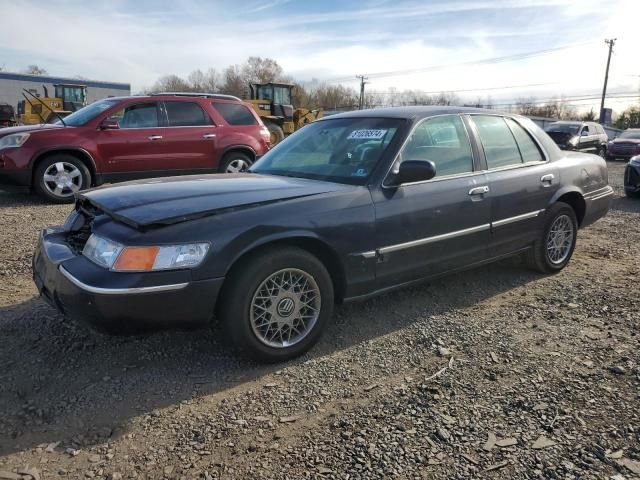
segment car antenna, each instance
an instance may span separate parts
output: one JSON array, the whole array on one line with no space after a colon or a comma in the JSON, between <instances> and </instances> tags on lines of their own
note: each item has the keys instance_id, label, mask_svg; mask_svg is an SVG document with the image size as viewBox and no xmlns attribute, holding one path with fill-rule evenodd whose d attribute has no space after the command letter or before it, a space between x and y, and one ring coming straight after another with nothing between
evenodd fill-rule
<instances>
[{"instance_id":1,"label":"car antenna","mask_svg":"<svg viewBox=\"0 0 640 480\"><path fill-rule=\"evenodd\" d=\"M67 126L63 119L63 118L59 113L49 106L39 98L31 92L25 89L23 89L23 90L37 100L48 109L58 117L58 118L65 127ZM45 122L43 118L43 122L47 123ZM29 102L32 106L31 102Z\"/></svg>"},{"instance_id":2,"label":"car antenna","mask_svg":"<svg viewBox=\"0 0 640 480\"><path fill-rule=\"evenodd\" d=\"M22 94L26 101L28 103L33 107L34 105L23 92ZM38 113L38 115L41 119L44 125L45 122L46 124L44 117L42 117L41 113Z\"/></svg>"}]
</instances>

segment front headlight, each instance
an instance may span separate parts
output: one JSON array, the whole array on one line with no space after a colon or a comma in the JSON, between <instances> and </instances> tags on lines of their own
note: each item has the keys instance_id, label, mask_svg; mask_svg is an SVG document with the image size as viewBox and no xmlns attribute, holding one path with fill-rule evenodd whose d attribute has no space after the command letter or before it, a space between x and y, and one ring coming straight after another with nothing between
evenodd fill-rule
<instances>
[{"instance_id":1,"label":"front headlight","mask_svg":"<svg viewBox=\"0 0 640 480\"><path fill-rule=\"evenodd\" d=\"M17 133L15 134L11 134L4 137L0 138L0 149L7 148L15 147L19 147L23 145L31 135L28 133Z\"/></svg>"},{"instance_id":2,"label":"front headlight","mask_svg":"<svg viewBox=\"0 0 640 480\"><path fill-rule=\"evenodd\" d=\"M200 265L204 259L210 247L209 243L200 243L156 246L142 246L128 247L99 236L92 233L83 250L83 255L100 265L115 271L152 271L190 268L194 268Z\"/></svg>"}]
</instances>

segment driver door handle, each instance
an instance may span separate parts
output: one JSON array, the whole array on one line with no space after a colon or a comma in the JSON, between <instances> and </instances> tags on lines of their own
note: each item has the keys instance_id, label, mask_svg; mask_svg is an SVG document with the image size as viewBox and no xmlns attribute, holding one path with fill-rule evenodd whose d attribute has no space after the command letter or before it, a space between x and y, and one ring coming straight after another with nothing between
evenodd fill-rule
<instances>
[{"instance_id":1,"label":"driver door handle","mask_svg":"<svg viewBox=\"0 0 640 480\"><path fill-rule=\"evenodd\" d=\"M153 141L154 140L161 140L163 137L160 135L152 135L148 137L148 139Z\"/></svg>"},{"instance_id":2,"label":"driver door handle","mask_svg":"<svg viewBox=\"0 0 640 480\"><path fill-rule=\"evenodd\" d=\"M203 137L205 139L212 139L216 137L216 134L212 134L213 133L209 134L204 134Z\"/></svg>"},{"instance_id":3,"label":"driver door handle","mask_svg":"<svg viewBox=\"0 0 640 480\"><path fill-rule=\"evenodd\" d=\"M472 196L475 195L480 195L488 193L491 189L487 186L479 186L481 187L476 187L469 190L468 195Z\"/></svg>"}]
</instances>

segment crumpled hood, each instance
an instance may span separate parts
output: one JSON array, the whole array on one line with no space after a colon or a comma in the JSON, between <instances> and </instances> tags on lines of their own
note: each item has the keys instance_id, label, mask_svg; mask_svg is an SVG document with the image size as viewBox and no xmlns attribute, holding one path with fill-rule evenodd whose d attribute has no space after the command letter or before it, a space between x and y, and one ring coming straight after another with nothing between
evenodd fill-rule
<instances>
[{"instance_id":1,"label":"crumpled hood","mask_svg":"<svg viewBox=\"0 0 640 480\"><path fill-rule=\"evenodd\" d=\"M12 134L19 133L28 132L32 133L36 131L39 131L55 129L66 128L64 126L56 124L40 124L36 125L26 125L22 126L10 127L0 129L0 137Z\"/></svg>"},{"instance_id":2,"label":"crumpled hood","mask_svg":"<svg viewBox=\"0 0 640 480\"><path fill-rule=\"evenodd\" d=\"M219 214L227 211L253 207L291 199L353 188L348 185L304 179L279 176L242 173L238 174L219 174L149 179L103 187L84 192L78 195L79 206L89 203L117 220L136 228L173 224L205 216Z\"/></svg>"}]
</instances>

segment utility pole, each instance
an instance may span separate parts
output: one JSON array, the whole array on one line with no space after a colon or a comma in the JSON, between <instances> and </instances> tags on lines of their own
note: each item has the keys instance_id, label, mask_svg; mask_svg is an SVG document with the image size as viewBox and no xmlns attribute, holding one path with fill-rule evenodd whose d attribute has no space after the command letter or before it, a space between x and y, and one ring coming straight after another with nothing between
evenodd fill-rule
<instances>
[{"instance_id":1,"label":"utility pole","mask_svg":"<svg viewBox=\"0 0 640 480\"><path fill-rule=\"evenodd\" d=\"M604 108L608 79L610 63L613 47L617 39L606 39L605 43L609 45L608 59L607 62L604 83L601 103L600 112L599 123L604 124Z\"/></svg>"},{"instance_id":2,"label":"utility pole","mask_svg":"<svg viewBox=\"0 0 640 480\"><path fill-rule=\"evenodd\" d=\"M358 75L355 77L360 79L360 89L359 106L359 110L362 110L364 107L364 98L365 100L364 94L365 86L368 82L364 81L368 79L369 78L363 75Z\"/></svg>"}]
</instances>

